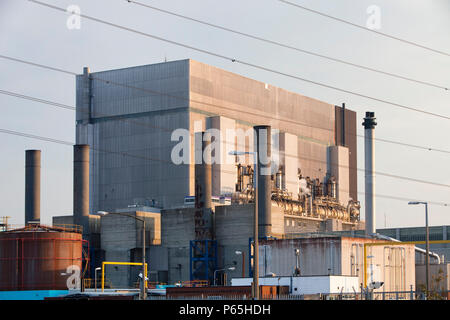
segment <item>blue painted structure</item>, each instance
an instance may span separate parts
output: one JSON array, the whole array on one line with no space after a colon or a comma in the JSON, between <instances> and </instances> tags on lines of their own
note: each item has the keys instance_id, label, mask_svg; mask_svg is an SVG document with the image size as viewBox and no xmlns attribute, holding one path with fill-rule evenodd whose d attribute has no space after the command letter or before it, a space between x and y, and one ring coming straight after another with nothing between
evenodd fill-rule
<instances>
[{"instance_id":1,"label":"blue painted structure","mask_svg":"<svg viewBox=\"0 0 450 320\"><path fill-rule=\"evenodd\" d=\"M45 297L55 297L69 294L69 290L33 290L29 291L0 291L0 300L44 300Z\"/></svg>"},{"instance_id":2,"label":"blue painted structure","mask_svg":"<svg viewBox=\"0 0 450 320\"><path fill-rule=\"evenodd\" d=\"M217 240L190 240L190 280L207 280L212 282L213 278L213 274L217 267Z\"/></svg>"}]
</instances>

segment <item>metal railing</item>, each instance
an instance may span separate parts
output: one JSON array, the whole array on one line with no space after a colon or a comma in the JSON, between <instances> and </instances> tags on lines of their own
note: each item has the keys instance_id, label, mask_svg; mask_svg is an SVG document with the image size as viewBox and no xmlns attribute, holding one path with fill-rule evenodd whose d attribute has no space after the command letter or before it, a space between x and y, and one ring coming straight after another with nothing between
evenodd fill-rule
<instances>
[{"instance_id":1,"label":"metal railing","mask_svg":"<svg viewBox=\"0 0 450 320\"><path fill-rule=\"evenodd\" d=\"M39 229L47 229L50 231L70 232L79 233L83 233L83 227L79 225L71 224L55 224L51 226L42 224L6 224L2 226L2 232L10 232L27 231L31 231Z\"/></svg>"},{"instance_id":2,"label":"metal railing","mask_svg":"<svg viewBox=\"0 0 450 320\"><path fill-rule=\"evenodd\" d=\"M398 291L394 292L376 292L364 293L358 292L344 293L322 294L296 295L289 294L283 295L277 295L270 297L261 297L260 300L426 300L425 293L418 291ZM242 294L234 295L214 295L182 296L149 296L148 299L153 300L249 300L252 298L248 295ZM443 291L435 295L429 297L428 299L448 300L450 295L450 291Z\"/></svg>"},{"instance_id":3,"label":"metal railing","mask_svg":"<svg viewBox=\"0 0 450 320\"><path fill-rule=\"evenodd\" d=\"M190 281L183 281L181 284L182 287L205 287L209 285L209 281L207 280L194 280Z\"/></svg>"},{"instance_id":4,"label":"metal railing","mask_svg":"<svg viewBox=\"0 0 450 320\"><path fill-rule=\"evenodd\" d=\"M91 278L87 278L83 279L84 288L89 289L94 289L95 287L95 280ZM105 288L113 288L112 285L111 281L109 279L105 278L104 282L105 284ZM99 277L97 280L97 289L100 290L101 290L101 280Z\"/></svg>"}]
</instances>

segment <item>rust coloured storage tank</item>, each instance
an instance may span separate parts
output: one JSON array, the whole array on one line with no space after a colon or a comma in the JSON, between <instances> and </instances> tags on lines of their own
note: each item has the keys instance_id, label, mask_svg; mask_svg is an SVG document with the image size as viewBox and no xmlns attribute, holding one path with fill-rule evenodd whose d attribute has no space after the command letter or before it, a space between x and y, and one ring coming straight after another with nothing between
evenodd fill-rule
<instances>
[{"instance_id":1,"label":"rust coloured storage tank","mask_svg":"<svg viewBox=\"0 0 450 320\"><path fill-rule=\"evenodd\" d=\"M40 225L29 225L24 228L8 231L0 232L0 290L68 290L67 279L74 273L74 270L82 270L82 247L83 243L81 231L74 228L50 227Z\"/></svg>"}]
</instances>

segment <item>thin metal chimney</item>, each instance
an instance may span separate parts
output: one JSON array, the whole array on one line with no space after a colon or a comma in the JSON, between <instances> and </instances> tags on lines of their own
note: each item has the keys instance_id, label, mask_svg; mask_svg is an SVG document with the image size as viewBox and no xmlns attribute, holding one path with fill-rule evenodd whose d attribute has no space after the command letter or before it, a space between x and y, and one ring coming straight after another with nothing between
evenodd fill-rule
<instances>
[{"instance_id":1,"label":"thin metal chimney","mask_svg":"<svg viewBox=\"0 0 450 320\"><path fill-rule=\"evenodd\" d=\"M375 176L374 172L375 168L375 158L374 135L374 129L377 124L374 112L366 112L366 116L362 124L365 129L365 177L365 231L366 235L371 235L376 233L376 229L375 192Z\"/></svg>"},{"instance_id":2,"label":"thin metal chimney","mask_svg":"<svg viewBox=\"0 0 450 320\"><path fill-rule=\"evenodd\" d=\"M272 224L271 223L271 194L272 190L271 181L271 127L266 125L262 125L260 126L254 126L258 159L258 166L257 179L258 183L257 188L257 193L259 229L259 237L265 237L270 236Z\"/></svg>"},{"instance_id":3,"label":"thin metal chimney","mask_svg":"<svg viewBox=\"0 0 450 320\"><path fill-rule=\"evenodd\" d=\"M40 180L41 176L40 172L41 168L41 150L26 150L25 169L26 167L25 178L25 224L27 225L31 223L40 223Z\"/></svg>"},{"instance_id":4,"label":"thin metal chimney","mask_svg":"<svg viewBox=\"0 0 450 320\"><path fill-rule=\"evenodd\" d=\"M196 212L195 231L197 240L211 239L213 238L212 223L212 178L211 153L210 145L211 143L211 135L206 132L198 132L196 135L196 153L195 176L195 204Z\"/></svg>"},{"instance_id":5,"label":"thin metal chimney","mask_svg":"<svg viewBox=\"0 0 450 320\"><path fill-rule=\"evenodd\" d=\"M87 234L89 232L88 228L89 224L89 149L89 145L74 145L74 161L73 198L73 208L74 224L79 225L83 227L83 233Z\"/></svg>"},{"instance_id":6,"label":"thin metal chimney","mask_svg":"<svg viewBox=\"0 0 450 320\"><path fill-rule=\"evenodd\" d=\"M345 127L346 123L345 122L345 103L342 103L341 116L342 120L341 137L341 144L342 146L346 146L345 133L346 128Z\"/></svg>"}]
</instances>

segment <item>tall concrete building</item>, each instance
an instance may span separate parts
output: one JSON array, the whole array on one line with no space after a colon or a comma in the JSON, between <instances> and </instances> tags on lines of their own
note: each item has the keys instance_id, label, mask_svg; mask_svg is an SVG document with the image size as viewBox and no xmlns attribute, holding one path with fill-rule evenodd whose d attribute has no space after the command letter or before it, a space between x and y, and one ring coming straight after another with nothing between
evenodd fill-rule
<instances>
[{"instance_id":1,"label":"tall concrete building","mask_svg":"<svg viewBox=\"0 0 450 320\"><path fill-rule=\"evenodd\" d=\"M258 214L259 238L283 239L294 233L361 229L357 185L356 113L346 108L332 105L195 61L184 60L92 73L86 68L77 78L76 144L90 146L89 178L89 200L90 222L97 223L90 232L96 234L98 255L109 261L138 261L140 249L138 225L117 215L92 216L99 211L116 212L141 207L152 207L150 211L140 210L132 213L150 219L147 224L151 280L171 282L198 279L212 280L215 269L235 260L236 250L250 254L249 241L253 238L256 176L258 183ZM131 271L113 275L111 270L106 274L113 283L124 285L137 276ZM258 175L254 171L252 153L258 151ZM188 205L195 194L195 205Z\"/></svg>"},{"instance_id":2,"label":"tall concrete building","mask_svg":"<svg viewBox=\"0 0 450 320\"><path fill-rule=\"evenodd\" d=\"M357 175L356 112L323 102L189 59L183 60L91 73L87 67L76 79L76 144L90 144L90 212L108 211L134 204L145 205L157 205L164 208L172 208L182 206L186 196L193 196L195 192L194 173L195 161L194 142L195 133L209 129L220 129L221 134L216 142L215 157L222 159L222 163L213 163L212 168L212 196L229 195L235 191L237 176L235 163L225 162L229 150L252 151L254 138L249 134L242 143L224 133L229 129L246 131L256 125L269 125L279 142L279 161L282 167L282 187L296 197L299 192L298 174L325 183L332 174L337 180L336 196L345 207L349 199L357 200ZM189 132L188 151L177 155L190 160L180 164L173 163L172 154L182 138L173 132L181 127ZM245 164L250 158L242 156L237 160Z\"/></svg>"}]
</instances>

